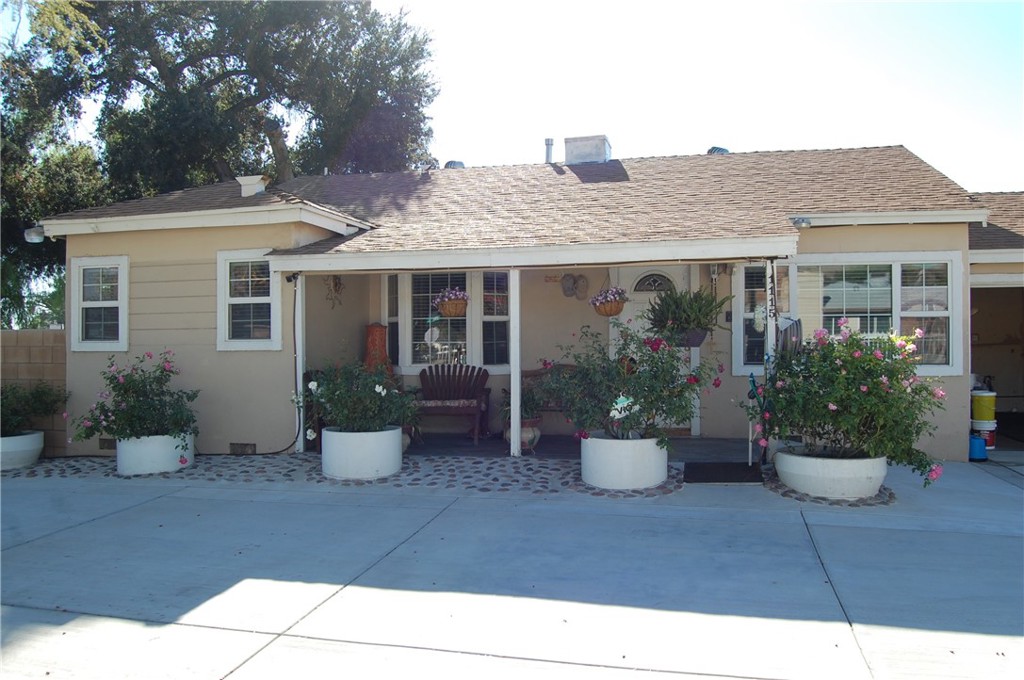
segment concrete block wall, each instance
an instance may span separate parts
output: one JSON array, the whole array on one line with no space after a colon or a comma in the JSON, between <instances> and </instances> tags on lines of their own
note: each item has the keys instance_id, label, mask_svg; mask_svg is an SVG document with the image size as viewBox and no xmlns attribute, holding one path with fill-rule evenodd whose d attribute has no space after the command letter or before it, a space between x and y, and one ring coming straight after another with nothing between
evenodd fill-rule
<instances>
[{"instance_id":1,"label":"concrete block wall","mask_svg":"<svg viewBox=\"0 0 1024 680\"><path fill-rule=\"evenodd\" d=\"M31 329L27 330L0 330L0 383L19 383L27 386L40 381L46 381L61 389L66 387L66 335L63 329ZM42 457L57 457L67 455L67 425L60 412L51 417L39 419L34 426L45 431L45 446Z\"/></svg>"}]
</instances>

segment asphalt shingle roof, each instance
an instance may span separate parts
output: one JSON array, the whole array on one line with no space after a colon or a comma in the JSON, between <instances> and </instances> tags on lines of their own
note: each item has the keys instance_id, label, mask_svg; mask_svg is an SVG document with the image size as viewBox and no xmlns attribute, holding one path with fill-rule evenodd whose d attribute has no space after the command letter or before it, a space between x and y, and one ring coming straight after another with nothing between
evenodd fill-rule
<instances>
[{"instance_id":1,"label":"asphalt shingle roof","mask_svg":"<svg viewBox=\"0 0 1024 680\"><path fill-rule=\"evenodd\" d=\"M1022 258L1024 258L1024 192L977 193L976 195L982 205L990 210L990 214L987 226L983 227L979 224L972 224L969 231L969 249L974 250L1001 249L1022 249Z\"/></svg>"},{"instance_id":2,"label":"asphalt shingle roof","mask_svg":"<svg viewBox=\"0 0 1024 680\"><path fill-rule=\"evenodd\" d=\"M920 211L979 208L962 188L901 146L859 149L765 152L628 159L581 165L546 164L452 169L365 175L299 177L278 187L280 191L334 207L381 227L354 237L334 237L289 252L295 254L531 246L791 235L793 229L787 218L792 214L888 211Z\"/></svg>"},{"instance_id":3,"label":"asphalt shingle roof","mask_svg":"<svg viewBox=\"0 0 1024 680\"><path fill-rule=\"evenodd\" d=\"M318 253L412 251L639 242L794 235L787 217L794 214L978 209L963 189L902 146L855 149L761 152L626 159L584 165L544 164L484 167L373 174L299 177L253 196L241 198L239 184L230 182L54 216L52 220L137 216L312 202L377 226L351 237L333 237L287 252L297 254Z\"/></svg>"}]
</instances>

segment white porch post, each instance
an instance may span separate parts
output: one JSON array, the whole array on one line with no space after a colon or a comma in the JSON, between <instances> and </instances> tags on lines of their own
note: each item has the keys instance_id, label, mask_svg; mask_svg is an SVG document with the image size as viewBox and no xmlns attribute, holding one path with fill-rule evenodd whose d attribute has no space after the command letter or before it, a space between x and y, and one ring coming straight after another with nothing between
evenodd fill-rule
<instances>
[{"instance_id":1,"label":"white porch post","mask_svg":"<svg viewBox=\"0 0 1024 680\"><path fill-rule=\"evenodd\" d=\"M694 404L693 415L690 422L690 433L691 437L701 437L701 416L700 412L701 402L701 397L700 390L697 390L693 398ZM689 271L689 290L697 290L701 287L700 270L701 264L695 263L688 267ZM692 347L690 350L690 367L700 364L701 358L700 347Z\"/></svg>"},{"instance_id":2,"label":"white porch post","mask_svg":"<svg viewBox=\"0 0 1024 680\"><path fill-rule=\"evenodd\" d=\"M520 270L512 268L509 272L509 329L510 397L511 401L510 418L510 456L517 457L521 455L521 394L522 390L521 377L521 319Z\"/></svg>"},{"instance_id":3,"label":"white porch post","mask_svg":"<svg viewBox=\"0 0 1024 680\"><path fill-rule=\"evenodd\" d=\"M778 292L776 274L776 259L766 260L766 313L765 336L765 357L774 357L776 352L777 336L776 332L778 317L778 313L776 296ZM765 364L767 377L767 358Z\"/></svg>"}]
</instances>

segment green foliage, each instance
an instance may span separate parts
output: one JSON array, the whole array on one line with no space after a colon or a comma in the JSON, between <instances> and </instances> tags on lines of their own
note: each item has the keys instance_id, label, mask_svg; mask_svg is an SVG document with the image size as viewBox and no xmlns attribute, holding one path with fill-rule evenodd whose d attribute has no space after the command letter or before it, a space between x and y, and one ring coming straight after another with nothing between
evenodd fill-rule
<instances>
[{"instance_id":1,"label":"green foliage","mask_svg":"<svg viewBox=\"0 0 1024 680\"><path fill-rule=\"evenodd\" d=\"M53 415L67 400L70 394L46 382L39 382L27 387L16 383L4 384L0 389L0 436L13 436L21 434L31 427L32 419Z\"/></svg>"},{"instance_id":2,"label":"green foliage","mask_svg":"<svg viewBox=\"0 0 1024 680\"><path fill-rule=\"evenodd\" d=\"M869 338L846 327L845 320L840 320L840 335L831 338L825 329L820 329L797 351L780 353L771 364L764 384L756 387L757 400L746 409L763 446L767 439L784 440L792 436L800 436L812 451L825 455L841 456L860 455L887 457L890 463L908 466L926 477L925 484L935 479L935 464L916 445L920 438L935 429L928 417L943 406L944 391L916 375L915 341L924 334L918 330L916 337L889 336Z\"/></svg>"},{"instance_id":3,"label":"green foliage","mask_svg":"<svg viewBox=\"0 0 1024 680\"><path fill-rule=\"evenodd\" d=\"M578 436L587 437L590 430L603 430L607 435L620 438L641 437L657 437L661 447L668 448L668 436L664 429L665 423L684 423L693 417L698 394L705 389L719 386L721 381L708 361L690 366L690 350L671 346L662 338L646 335L632 326L612 319L612 327L620 334L610 353L607 339L587 326L582 327L575 345L561 346L563 354L559 364L543 361L549 369L542 382L544 393L555 402L579 430ZM718 373L725 369L719 365Z\"/></svg>"},{"instance_id":4,"label":"green foliage","mask_svg":"<svg viewBox=\"0 0 1024 680\"><path fill-rule=\"evenodd\" d=\"M520 418L524 420L536 418L540 416L540 412L545 403L545 399L542 395L540 388L524 382L522 385L520 403ZM511 393L508 389L502 388L502 397L501 414L504 421L510 421L512 404Z\"/></svg>"},{"instance_id":5,"label":"green foliage","mask_svg":"<svg viewBox=\"0 0 1024 680\"><path fill-rule=\"evenodd\" d=\"M343 365L336 365L314 371L304 390L303 401L307 410L307 418L314 422L319 418L325 426L336 427L345 432L370 432L383 430L389 425L405 426L415 423L416 411L414 394L399 391L383 367L370 372L362 362L354 362Z\"/></svg>"},{"instance_id":6,"label":"green foliage","mask_svg":"<svg viewBox=\"0 0 1024 680\"><path fill-rule=\"evenodd\" d=\"M689 330L703 330L710 331L717 327L722 328L718 323L718 318L724 308L731 300L733 296L718 299L707 287L702 287L697 290L671 291L661 291L650 303L648 309L641 314L653 330L663 335L673 342L678 342L682 334Z\"/></svg>"},{"instance_id":7,"label":"green foliage","mask_svg":"<svg viewBox=\"0 0 1024 680\"><path fill-rule=\"evenodd\" d=\"M159 435L173 436L180 440L179 448L187 448L187 436L198 434L197 420L191 404L198 398L199 390L180 390L171 388L170 380L181 372L175 365L172 350L165 350L156 357L149 351L135 358L131 365L119 366L111 355L107 368L101 375L106 388L97 395L99 400L91 406L86 414L72 421L75 430L73 438L77 441L104 435L120 440Z\"/></svg>"}]
</instances>

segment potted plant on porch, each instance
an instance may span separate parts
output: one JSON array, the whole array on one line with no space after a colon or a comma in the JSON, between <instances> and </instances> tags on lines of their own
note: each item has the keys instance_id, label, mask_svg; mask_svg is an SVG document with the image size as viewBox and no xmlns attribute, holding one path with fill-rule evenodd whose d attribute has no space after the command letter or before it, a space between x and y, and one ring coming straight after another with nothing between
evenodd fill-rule
<instances>
[{"instance_id":1,"label":"potted plant on porch","mask_svg":"<svg viewBox=\"0 0 1024 680\"><path fill-rule=\"evenodd\" d=\"M544 402L539 390L536 386L523 382L520 401L521 448L533 451L541 437L540 425L542 420L541 410ZM504 441L511 442L511 394L509 390L502 388L503 400L501 408L501 412L504 424Z\"/></svg>"},{"instance_id":2,"label":"potted plant on porch","mask_svg":"<svg viewBox=\"0 0 1024 680\"><path fill-rule=\"evenodd\" d=\"M174 363L174 352L168 349L157 355L147 351L126 365L119 365L111 355L102 376L105 387L86 414L72 421L75 441L105 435L116 440L117 474L125 476L176 471L192 464L194 460L194 438L198 434L197 419L192 406L200 390L172 389L171 379L181 373Z\"/></svg>"},{"instance_id":3,"label":"potted plant on porch","mask_svg":"<svg viewBox=\"0 0 1024 680\"><path fill-rule=\"evenodd\" d=\"M709 333L716 327L721 328L717 319L725 307L734 296L719 298L709 289L702 287L695 291L689 290L677 291L673 290L661 291L641 315L654 331L674 344L689 347L697 347L701 345Z\"/></svg>"},{"instance_id":4,"label":"potted plant on porch","mask_svg":"<svg viewBox=\"0 0 1024 680\"><path fill-rule=\"evenodd\" d=\"M611 325L619 340L609 349L609 339L584 325L575 345L564 347L560 364L544 363L550 369L543 379L543 389L574 424L581 442L581 469L583 481L593 486L612 489L644 488L658 485L668 478L667 458L669 439L663 424L688 421L694 416L700 391L721 385L711 362L705 361L691 366L689 349L672 346L662 337L645 333L631 324L612 319Z\"/></svg>"},{"instance_id":5,"label":"potted plant on porch","mask_svg":"<svg viewBox=\"0 0 1024 680\"><path fill-rule=\"evenodd\" d=\"M847 318L840 318L835 336L824 328L816 330L811 339L790 351L780 352L769 365L764 384L755 386L755 398L746 408L760 446L766 447L771 439L785 444L774 455L775 470L781 482L793 489L817 497L852 499L875 496L884 480L888 465L907 465L924 477L925 487L939 478L943 468L915 446L920 438L935 428L928 417L943 406L944 390L917 375L916 343L924 334L919 328L913 336L867 336L850 328ZM803 444L793 446L794 437Z\"/></svg>"},{"instance_id":6,"label":"potted plant on porch","mask_svg":"<svg viewBox=\"0 0 1024 680\"><path fill-rule=\"evenodd\" d=\"M69 393L41 380L30 387L15 383L5 384L0 389L0 469L5 470L28 467L37 462L44 448L44 430L33 429L33 420L54 415L67 400Z\"/></svg>"},{"instance_id":7,"label":"potted plant on porch","mask_svg":"<svg viewBox=\"0 0 1024 680\"><path fill-rule=\"evenodd\" d=\"M361 361L348 364L331 366L314 371L304 390L303 402L312 421L322 423L321 456L322 469L325 476L340 479L373 479L395 474L401 469L403 448L402 428L415 423L416 411L413 394L399 390L383 367L369 368ZM316 431L309 431L306 437L315 438Z\"/></svg>"}]
</instances>

